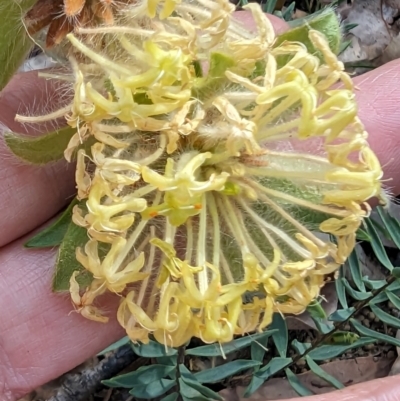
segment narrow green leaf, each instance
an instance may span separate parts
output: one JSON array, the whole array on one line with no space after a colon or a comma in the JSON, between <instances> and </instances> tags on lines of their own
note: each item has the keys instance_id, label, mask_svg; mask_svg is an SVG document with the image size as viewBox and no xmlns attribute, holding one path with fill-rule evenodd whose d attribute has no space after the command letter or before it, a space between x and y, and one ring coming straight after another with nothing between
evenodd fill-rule
<instances>
[{"instance_id":1,"label":"narrow green leaf","mask_svg":"<svg viewBox=\"0 0 400 401\"><path fill-rule=\"evenodd\" d=\"M292 362L292 358L288 358L274 357L269 363L254 374L253 373L252 379L244 394L244 397L248 397L253 393L270 377L283 369Z\"/></svg>"},{"instance_id":2,"label":"narrow green leaf","mask_svg":"<svg viewBox=\"0 0 400 401\"><path fill-rule=\"evenodd\" d=\"M385 227L391 238L397 247L398 248L400 249L400 222L396 219L389 215L389 214L386 210L381 207L377 207L376 209Z\"/></svg>"},{"instance_id":3,"label":"narrow green leaf","mask_svg":"<svg viewBox=\"0 0 400 401\"><path fill-rule=\"evenodd\" d=\"M264 3L263 8L264 13L273 14L274 11L276 6L277 0L268 0Z\"/></svg>"},{"instance_id":4,"label":"narrow green leaf","mask_svg":"<svg viewBox=\"0 0 400 401\"><path fill-rule=\"evenodd\" d=\"M254 340L251 344L251 358L253 361L257 361L262 362L264 358L266 352L268 348L268 344L269 336L265 336L261 338L259 336L258 340ZM254 369L255 372L259 370L259 366L255 366ZM268 330L268 332L272 335L274 331L272 330Z\"/></svg>"},{"instance_id":5,"label":"narrow green leaf","mask_svg":"<svg viewBox=\"0 0 400 401\"><path fill-rule=\"evenodd\" d=\"M361 347L368 344L375 342L373 338L362 337L356 342L345 345L322 345L315 349L309 352L309 356L315 361L321 361L334 358L343 354L349 350Z\"/></svg>"},{"instance_id":6,"label":"narrow green leaf","mask_svg":"<svg viewBox=\"0 0 400 401\"><path fill-rule=\"evenodd\" d=\"M317 328L320 333L325 334L333 330L334 329L334 325L330 322L326 320L321 320L323 319L312 317L311 315L311 317Z\"/></svg>"},{"instance_id":7,"label":"narrow green leaf","mask_svg":"<svg viewBox=\"0 0 400 401\"><path fill-rule=\"evenodd\" d=\"M396 308L400 310L400 298L394 294L390 291L388 291L387 289L386 294L389 300Z\"/></svg>"},{"instance_id":8,"label":"narrow green leaf","mask_svg":"<svg viewBox=\"0 0 400 401\"><path fill-rule=\"evenodd\" d=\"M98 356L102 356L109 352L113 351L131 342L128 336L126 336L115 342L106 348L98 354L96 355Z\"/></svg>"},{"instance_id":9,"label":"narrow green leaf","mask_svg":"<svg viewBox=\"0 0 400 401\"><path fill-rule=\"evenodd\" d=\"M395 279L400 279L400 267L394 267L394 268L391 273L393 277L397 278Z\"/></svg>"},{"instance_id":10,"label":"narrow green leaf","mask_svg":"<svg viewBox=\"0 0 400 401\"><path fill-rule=\"evenodd\" d=\"M372 293L368 292L362 292L354 290L351 286L347 279L343 278L341 280L343 283L345 287L347 292L352 298L357 300L359 301L364 300L372 296Z\"/></svg>"},{"instance_id":11,"label":"narrow green leaf","mask_svg":"<svg viewBox=\"0 0 400 401\"><path fill-rule=\"evenodd\" d=\"M385 302L388 300L388 293L395 293L399 291L400 289L400 281L396 279L396 281L392 283L386 288L385 292L382 292L375 296L369 303L369 305L374 304ZM384 286L386 283L386 281L382 280Z\"/></svg>"},{"instance_id":12,"label":"narrow green leaf","mask_svg":"<svg viewBox=\"0 0 400 401\"><path fill-rule=\"evenodd\" d=\"M164 394L171 389L175 385L176 381L167 379L160 379L162 380L155 381L149 384L141 385L135 387L131 389L129 393L135 397L142 399L152 399L160 396Z\"/></svg>"},{"instance_id":13,"label":"narrow green leaf","mask_svg":"<svg viewBox=\"0 0 400 401\"><path fill-rule=\"evenodd\" d=\"M400 282L398 281L396 281L392 283L387 287L387 290L394 292L395 291L399 291L400 289Z\"/></svg>"},{"instance_id":14,"label":"narrow green leaf","mask_svg":"<svg viewBox=\"0 0 400 401\"><path fill-rule=\"evenodd\" d=\"M258 388L262 386L265 381L263 378L258 377L255 375L253 375L250 383L246 389L245 393L244 393L243 397L246 398L250 396L256 391L258 390Z\"/></svg>"},{"instance_id":15,"label":"narrow green leaf","mask_svg":"<svg viewBox=\"0 0 400 401\"><path fill-rule=\"evenodd\" d=\"M344 275L343 274L343 267L341 267L340 270L340 274L339 278L335 280L335 286L338 299L343 309L348 309L349 307L347 301L346 294L346 290L344 285L341 279Z\"/></svg>"},{"instance_id":16,"label":"narrow green leaf","mask_svg":"<svg viewBox=\"0 0 400 401\"><path fill-rule=\"evenodd\" d=\"M305 353L311 346L311 344L309 343L301 343L296 339L292 341L291 345L293 346L297 353L301 355Z\"/></svg>"},{"instance_id":17,"label":"narrow green leaf","mask_svg":"<svg viewBox=\"0 0 400 401\"><path fill-rule=\"evenodd\" d=\"M216 383L226 378L234 375L241 371L253 368L260 365L261 363L257 361L245 360L238 360L232 361L227 363L210 369L204 370L193 375L199 383Z\"/></svg>"},{"instance_id":18,"label":"narrow green leaf","mask_svg":"<svg viewBox=\"0 0 400 401\"><path fill-rule=\"evenodd\" d=\"M0 91L4 88L17 70L21 65L33 46L33 43L30 39L22 22L23 16L38 0L1 0L1 15L0 36Z\"/></svg>"},{"instance_id":19,"label":"narrow green leaf","mask_svg":"<svg viewBox=\"0 0 400 401\"><path fill-rule=\"evenodd\" d=\"M75 197L74 199L57 220L48 227L36 235L23 245L28 248L44 248L58 246L61 244L69 227L71 223L72 214L72 210L75 205L78 204L78 200Z\"/></svg>"},{"instance_id":20,"label":"narrow green leaf","mask_svg":"<svg viewBox=\"0 0 400 401\"><path fill-rule=\"evenodd\" d=\"M348 32L354 28L358 26L358 24L356 23L348 23L350 24L345 24L343 28L345 32Z\"/></svg>"},{"instance_id":21,"label":"narrow green leaf","mask_svg":"<svg viewBox=\"0 0 400 401\"><path fill-rule=\"evenodd\" d=\"M222 401L223 399L220 395L216 393L212 390L198 382L193 374L188 370L184 364L180 364L182 365L179 365L179 370L181 375L181 379L188 385L203 395L207 397L211 400L215 400Z\"/></svg>"},{"instance_id":22,"label":"narrow green leaf","mask_svg":"<svg viewBox=\"0 0 400 401\"><path fill-rule=\"evenodd\" d=\"M383 245L377 232L371 220L367 218L364 220L364 224L367 230L367 231L371 238L371 245L373 250L376 257L382 264L385 267L392 272L393 266L388 257Z\"/></svg>"},{"instance_id":23,"label":"narrow green leaf","mask_svg":"<svg viewBox=\"0 0 400 401\"><path fill-rule=\"evenodd\" d=\"M272 330L277 330L277 332L273 333L272 337L275 345L279 353L282 358L286 357L287 350L288 344L288 331L285 319L280 313L275 313L273 317L273 321L269 328Z\"/></svg>"},{"instance_id":24,"label":"narrow green leaf","mask_svg":"<svg viewBox=\"0 0 400 401\"><path fill-rule=\"evenodd\" d=\"M393 345L397 347L400 347L400 340L396 338L383 334L367 328L354 319L350 319L350 321L354 328L362 335L367 336L373 338L377 340L383 341L389 344Z\"/></svg>"},{"instance_id":25,"label":"narrow green leaf","mask_svg":"<svg viewBox=\"0 0 400 401\"><path fill-rule=\"evenodd\" d=\"M309 305L308 306L306 310L310 315L312 318L321 319L326 319L327 317L325 311L322 307L320 302L316 300Z\"/></svg>"},{"instance_id":26,"label":"narrow green leaf","mask_svg":"<svg viewBox=\"0 0 400 401\"><path fill-rule=\"evenodd\" d=\"M174 392L162 398L161 401L176 401L178 398L179 394L176 392Z\"/></svg>"},{"instance_id":27,"label":"narrow green leaf","mask_svg":"<svg viewBox=\"0 0 400 401\"><path fill-rule=\"evenodd\" d=\"M179 392L183 400L184 401L212 401L209 398L201 393L190 384L186 383L183 379L182 377L178 379L179 385Z\"/></svg>"},{"instance_id":28,"label":"narrow green leaf","mask_svg":"<svg viewBox=\"0 0 400 401\"><path fill-rule=\"evenodd\" d=\"M308 396L313 395L315 394L306 387L304 385L294 373L288 368L286 368L285 371L288 381L292 387L296 392L298 394L301 396Z\"/></svg>"},{"instance_id":29,"label":"narrow green leaf","mask_svg":"<svg viewBox=\"0 0 400 401\"><path fill-rule=\"evenodd\" d=\"M350 271L351 275L351 277L359 291L364 292L366 291L365 285L362 279L362 277L361 268L359 262L359 258L356 249L350 254L350 255L347 261L347 265Z\"/></svg>"},{"instance_id":30,"label":"narrow green leaf","mask_svg":"<svg viewBox=\"0 0 400 401\"><path fill-rule=\"evenodd\" d=\"M368 303L369 305L382 303L387 301L388 299L387 294L385 292L381 292L383 293L380 293L376 296Z\"/></svg>"},{"instance_id":31,"label":"narrow green leaf","mask_svg":"<svg viewBox=\"0 0 400 401\"><path fill-rule=\"evenodd\" d=\"M272 329L256 335L250 335L236 339L229 343L222 345L218 344L214 344L188 349L185 352L186 355L190 355L208 357L216 357L229 354L235 351L239 350L248 346L252 343L257 341L262 342L267 338L274 334L277 331Z\"/></svg>"},{"instance_id":32,"label":"narrow green leaf","mask_svg":"<svg viewBox=\"0 0 400 401\"><path fill-rule=\"evenodd\" d=\"M173 354L175 355L159 357L155 358L158 364L173 366L176 366L177 364L177 354Z\"/></svg>"},{"instance_id":33,"label":"narrow green leaf","mask_svg":"<svg viewBox=\"0 0 400 401\"><path fill-rule=\"evenodd\" d=\"M292 358L274 357L276 358L272 358L270 362L259 370L255 375L256 376L265 380L266 380L273 375L281 370L290 363L292 362Z\"/></svg>"},{"instance_id":34,"label":"narrow green leaf","mask_svg":"<svg viewBox=\"0 0 400 401\"><path fill-rule=\"evenodd\" d=\"M370 242L371 240L370 236L367 233L367 232L361 229L358 229L356 233L356 237L358 241L365 241ZM341 48L339 54L345 50L351 43L351 41L346 41L341 44Z\"/></svg>"},{"instance_id":35,"label":"narrow green leaf","mask_svg":"<svg viewBox=\"0 0 400 401\"><path fill-rule=\"evenodd\" d=\"M255 342L252 342L251 345L250 352L251 350L251 360L261 362L263 361L265 355L266 349L264 346L259 343ZM254 367L254 371L258 371L260 367L256 366Z\"/></svg>"},{"instance_id":36,"label":"narrow green leaf","mask_svg":"<svg viewBox=\"0 0 400 401\"><path fill-rule=\"evenodd\" d=\"M341 322L346 320L350 317L353 312L354 314L355 308L353 307L351 307L347 309L339 309L334 312L330 315L328 319L333 322Z\"/></svg>"},{"instance_id":37,"label":"narrow green leaf","mask_svg":"<svg viewBox=\"0 0 400 401\"><path fill-rule=\"evenodd\" d=\"M132 348L135 353L139 356L149 358L156 358L175 355L177 354L177 350L173 348L167 347L157 342L150 340L148 344L132 344Z\"/></svg>"},{"instance_id":38,"label":"narrow green leaf","mask_svg":"<svg viewBox=\"0 0 400 401\"><path fill-rule=\"evenodd\" d=\"M43 165L52 162L60 160L64 157L64 151L73 135L74 135L77 130L70 127L66 127L51 133L37 137L33 137L29 136L11 133L5 133L4 135L5 143L12 152L21 159L30 164Z\"/></svg>"},{"instance_id":39,"label":"narrow green leaf","mask_svg":"<svg viewBox=\"0 0 400 401\"><path fill-rule=\"evenodd\" d=\"M383 322L394 328L400 329L400 319L396 318L396 317L391 315L386 312L385 312L380 308L375 305L370 305L371 311Z\"/></svg>"},{"instance_id":40,"label":"narrow green leaf","mask_svg":"<svg viewBox=\"0 0 400 401\"><path fill-rule=\"evenodd\" d=\"M341 29L338 18L334 10L330 8L327 8L319 12L312 14L307 17L300 20L294 20L288 22L291 27L291 29L278 36L274 46L278 46L285 41L291 41L300 42L305 45L310 53L315 54L320 58L322 58L321 53L315 49L308 36L310 30L316 30L323 34L326 38L332 51L337 54L340 48L341 36Z\"/></svg>"},{"instance_id":41,"label":"narrow green leaf","mask_svg":"<svg viewBox=\"0 0 400 401\"><path fill-rule=\"evenodd\" d=\"M78 271L83 272L77 276L77 280L80 285L85 286L89 285L92 278L89 272L83 270L83 266L76 260L76 249L85 245L88 240L87 231L85 228L78 226L71 222L60 246L56 263L55 272L53 278L52 288L54 292L68 291L70 286L69 281L74 271Z\"/></svg>"},{"instance_id":42,"label":"narrow green leaf","mask_svg":"<svg viewBox=\"0 0 400 401\"><path fill-rule=\"evenodd\" d=\"M120 375L108 380L103 380L102 383L110 387L134 388L138 386L145 385L158 381L164 378L177 367L173 366L157 365L152 365L150 366L142 366L136 370L122 375Z\"/></svg>"},{"instance_id":43,"label":"narrow green leaf","mask_svg":"<svg viewBox=\"0 0 400 401\"><path fill-rule=\"evenodd\" d=\"M382 287L387 284L386 280L371 280L367 278L369 277L363 277L363 281L368 288L372 290L376 290L381 288Z\"/></svg>"},{"instance_id":44,"label":"narrow green leaf","mask_svg":"<svg viewBox=\"0 0 400 401\"><path fill-rule=\"evenodd\" d=\"M292 19L294 11L296 4L295 0L294 2L293 0L288 7L285 10L282 14L282 18L286 21L290 21Z\"/></svg>"}]
</instances>

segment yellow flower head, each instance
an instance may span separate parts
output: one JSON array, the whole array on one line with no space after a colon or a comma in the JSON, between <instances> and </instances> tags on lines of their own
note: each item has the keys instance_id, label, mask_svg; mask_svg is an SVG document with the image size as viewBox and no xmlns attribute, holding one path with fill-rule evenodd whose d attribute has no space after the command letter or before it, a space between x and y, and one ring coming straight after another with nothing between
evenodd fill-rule
<instances>
[{"instance_id":1,"label":"yellow flower head","mask_svg":"<svg viewBox=\"0 0 400 401\"><path fill-rule=\"evenodd\" d=\"M127 8L115 25L81 30L81 37L68 35L68 39L84 61L72 61L75 78L75 96L66 119L78 130L65 153L68 158L82 138L94 137L90 153L78 151L77 184L79 198L86 201L86 208L74 208L74 221L88 230L89 241L83 249L77 249L77 259L93 276L93 283L86 289L79 288L75 275L71 279L71 292L76 308L89 318L102 321L104 317L93 305L94 298L108 290L122 296L117 318L132 340L146 342L151 335L168 346L180 346L194 336L208 343L229 341L236 335L264 328L270 324L273 313L301 313L317 297L327 275L333 273L346 259L355 245L356 231L369 210L364 202L381 195L381 166L366 142L367 135L358 117L352 82L320 33L310 30L309 38L317 52L311 55L302 43L285 42L276 47L273 28L257 4L246 5L258 26L255 34L246 31L233 18L233 6L226 0L139 0ZM94 46L101 38L108 43L104 46Z\"/></svg>"}]
</instances>

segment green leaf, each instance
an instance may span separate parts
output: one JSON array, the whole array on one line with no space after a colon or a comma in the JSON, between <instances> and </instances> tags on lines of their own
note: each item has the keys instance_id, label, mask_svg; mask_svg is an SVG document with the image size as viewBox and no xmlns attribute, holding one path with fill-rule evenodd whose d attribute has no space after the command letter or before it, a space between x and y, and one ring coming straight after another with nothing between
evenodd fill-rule
<instances>
[{"instance_id":1,"label":"green leaf","mask_svg":"<svg viewBox=\"0 0 400 401\"><path fill-rule=\"evenodd\" d=\"M383 266L387 268L387 269L392 272L393 266L388 257L383 245L377 232L371 220L367 218L364 220L364 224L367 230L367 231L371 238L371 246L377 259L381 262Z\"/></svg>"},{"instance_id":2,"label":"green leaf","mask_svg":"<svg viewBox=\"0 0 400 401\"><path fill-rule=\"evenodd\" d=\"M135 397L143 399L152 399L160 396L164 394L171 389L175 385L176 381L168 379L162 379L153 382L149 384L140 385L135 387L131 389L129 393Z\"/></svg>"},{"instance_id":3,"label":"green leaf","mask_svg":"<svg viewBox=\"0 0 400 401\"><path fill-rule=\"evenodd\" d=\"M371 311L383 322L394 328L400 329L400 319L397 318L385 312L380 308L375 305L370 305Z\"/></svg>"},{"instance_id":4,"label":"green leaf","mask_svg":"<svg viewBox=\"0 0 400 401\"><path fill-rule=\"evenodd\" d=\"M314 395L314 393L310 391L307 387L304 386L296 375L288 368L286 368L285 371L288 381L292 387L296 392L298 394L301 396L307 396Z\"/></svg>"},{"instance_id":5,"label":"green leaf","mask_svg":"<svg viewBox=\"0 0 400 401\"><path fill-rule=\"evenodd\" d=\"M389 213L385 211L382 207L377 207L376 209L385 227L391 238L397 247L398 248L400 249L400 222L396 219L389 215Z\"/></svg>"},{"instance_id":6,"label":"green leaf","mask_svg":"<svg viewBox=\"0 0 400 401\"><path fill-rule=\"evenodd\" d=\"M76 129L70 127L66 127L51 133L37 137L33 137L29 136L12 133L5 133L4 135L5 143L12 152L21 159L30 164L41 165L60 160L64 157L64 151L73 135L76 133Z\"/></svg>"},{"instance_id":7,"label":"green leaf","mask_svg":"<svg viewBox=\"0 0 400 401\"><path fill-rule=\"evenodd\" d=\"M279 353L282 358L286 357L287 350L288 344L288 331L285 319L284 319L280 313L275 313L273 317L273 321L269 327L272 330L277 330L277 332L273 333L272 337L275 345Z\"/></svg>"},{"instance_id":8,"label":"green leaf","mask_svg":"<svg viewBox=\"0 0 400 401\"><path fill-rule=\"evenodd\" d=\"M174 392L162 398L161 401L176 401L178 398L179 394L176 392Z\"/></svg>"},{"instance_id":9,"label":"green leaf","mask_svg":"<svg viewBox=\"0 0 400 401\"><path fill-rule=\"evenodd\" d=\"M358 241L365 241L370 242L371 240L370 236L367 233L367 232L361 229L358 229L356 233L356 237ZM343 43L342 42L341 49L340 53L341 52L345 50L345 48L342 49L343 45L346 45L347 43L347 47L351 42L352 41L348 41Z\"/></svg>"},{"instance_id":10,"label":"green leaf","mask_svg":"<svg viewBox=\"0 0 400 401\"><path fill-rule=\"evenodd\" d=\"M275 48L286 41L300 42L306 46L308 51L313 54L322 59L321 53L315 49L308 36L310 30L316 30L323 34L326 38L332 51L336 54L339 52L341 39L341 30L338 18L334 10L330 8L326 8L303 19L290 21L288 23L293 28L278 36L274 45Z\"/></svg>"},{"instance_id":11,"label":"green leaf","mask_svg":"<svg viewBox=\"0 0 400 401\"><path fill-rule=\"evenodd\" d=\"M54 292L68 291L70 286L70 279L74 271L79 271L82 273L77 276L78 283L82 286L86 286L90 284L92 277L88 271L84 270L83 266L76 260L76 248L84 246L88 241L87 230L84 228L76 225L71 221L63 240L60 246L56 263L55 272L53 278L52 288Z\"/></svg>"},{"instance_id":12,"label":"green leaf","mask_svg":"<svg viewBox=\"0 0 400 401\"><path fill-rule=\"evenodd\" d=\"M250 396L256 391L257 391L260 386L262 386L265 381L267 381L262 378L258 377L255 375L253 375L251 379L251 381L244 394L243 397L246 398Z\"/></svg>"},{"instance_id":13,"label":"green leaf","mask_svg":"<svg viewBox=\"0 0 400 401\"><path fill-rule=\"evenodd\" d=\"M387 284L386 280L371 280L367 278L369 277L363 277L363 280L367 287L372 290L376 290L381 288L382 287Z\"/></svg>"},{"instance_id":14,"label":"green leaf","mask_svg":"<svg viewBox=\"0 0 400 401\"><path fill-rule=\"evenodd\" d=\"M316 300L315 299L306 309L308 313L309 313L312 318L319 319L326 319L327 317L325 311L322 307L320 302Z\"/></svg>"},{"instance_id":15,"label":"green leaf","mask_svg":"<svg viewBox=\"0 0 400 401\"><path fill-rule=\"evenodd\" d=\"M157 357L156 360L158 364L173 366L176 366L177 364L177 354L176 354L169 356Z\"/></svg>"},{"instance_id":16,"label":"green leaf","mask_svg":"<svg viewBox=\"0 0 400 401\"><path fill-rule=\"evenodd\" d=\"M387 294L385 292L381 292L383 293L380 293L371 300L369 301L369 305L382 303L387 301L388 299Z\"/></svg>"},{"instance_id":17,"label":"green leaf","mask_svg":"<svg viewBox=\"0 0 400 401\"><path fill-rule=\"evenodd\" d=\"M368 336L377 340L383 341L389 344L393 345L397 347L400 347L400 340L396 338L383 334L367 328L365 327L356 320L354 319L350 319L350 321L353 326L361 335Z\"/></svg>"},{"instance_id":18,"label":"green leaf","mask_svg":"<svg viewBox=\"0 0 400 401\"><path fill-rule=\"evenodd\" d=\"M277 330L269 330L262 333L255 335L250 335L242 337L232 341L232 342L221 345L219 344L214 344L188 349L185 352L186 355L190 355L208 357L216 357L229 354L235 351L239 350L248 346L252 343L256 341L260 342L274 334Z\"/></svg>"},{"instance_id":19,"label":"green leaf","mask_svg":"<svg viewBox=\"0 0 400 401\"><path fill-rule=\"evenodd\" d=\"M286 21L290 21L292 19L294 11L296 4L295 0L294 2L293 0L288 7L285 10L282 14L282 18Z\"/></svg>"},{"instance_id":20,"label":"green leaf","mask_svg":"<svg viewBox=\"0 0 400 401\"><path fill-rule=\"evenodd\" d=\"M179 392L183 400L184 401L212 401L212 399L210 399L206 396L201 393L190 384L186 383L183 379L182 377L178 379L179 385Z\"/></svg>"},{"instance_id":21,"label":"green leaf","mask_svg":"<svg viewBox=\"0 0 400 401\"><path fill-rule=\"evenodd\" d=\"M345 345L322 345L315 349L309 352L309 356L315 361L321 361L334 358L341 355L351 349L358 348L376 341L372 338L362 337L356 342Z\"/></svg>"},{"instance_id":22,"label":"green leaf","mask_svg":"<svg viewBox=\"0 0 400 401\"><path fill-rule=\"evenodd\" d=\"M195 376L188 370L184 364L180 364L182 365L179 365L179 370L181 375L181 379L185 382L184 383L196 390L203 395L207 397L212 400L217 400L222 401L223 399L220 395L216 393L212 390L207 387L204 386L196 380Z\"/></svg>"},{"instance_id":23,"label":"green leaf","mask_svg":"<svg viewBox=\"0 0 400 401\"><path fill-rule=\"evenodd\" d=\"M301 343L297 339L293 340L291 344L294 348L298 354L303 355L311 346L311 344L309 343Z\"/></svg>"},{"instance_id":24,"label":"green leaf","mask_svg":"<svg viewBox=\"0 0 400 401\"><path fill-rule=\"evenodd\" d=\"M372 293L368 292L362 292L354 290L349 283L346 278L342 278L341 280L343 283L346 289L346 290L352 298L360 301L363 300L370 298L372 295Z\"/></svg>"},{"instance_id":25,"label":"green leaf","mask_svg":"<svg viewBox=\"0 0 400 401\"><path fill-rule=\"evenodd\" d=\"M72 208L80 202L75 198L74 199L67 208L56 221L25 243L24 246L28 248L44 248L58 246L61 244L71 223L72 213Z\"/></svg>"},{"instance_id":26,"label":"green leaf","mask_svg":"<svg viewBox=\"0 0 400 401\"><path fill-rule=\"evenodd\" d=\"M139 356L149 358L156 358L175 355L177 354L177 350L173 348L167 347L155 341L150 340L148 344L132 344L132 348L135 353Z\"/></svg>"},{"instance_id":27,"label":"green leaf","mask_svg":"<svg viewBox=\"0 0 400 401\"><path fill-rule=\"evenodd\" d=\"M276 7L277 0L267 0L262 7L264 12L269 14L273 14L274 11Z\"/></svg>"},{"instance_id":28,"label":"green leaf","mask_svg":"<svg viewBox=\"0 0 400 401\"><path fill-rule=\"evenodd\" d=\"M251 352L251 360L261 362L263 361L267 347L266 348L267 341L266 341L262 344L258 342L253 342L252 341L250 350ZM260 367L256 366L255 365L254 370L254 371L258 371Z\"/></svg>"},{"instance_id":29,"label":"green leaf","mask_svg":"<svg viewBox=\"0 0 400 401\"><path fill-rule=\"evenodd\" d=\"M347 309L339 309L334 312L330 315L328 319L333 322L341 322L346 320L354 313L355 309L354 307L351 307Z\"/></svg>"},{"instance_id":30,"label":"green leaf","mask_svg":"<svg viewBox=\"0 0 400 401\"><path fill-rule=\"evenodd\" d=\"M113 351L131 342L128 336L126 336L115 342L106 348L98 354L96 355L98 356L102 356L109 352Z\"/></svg>"},{"instance_id":31,"label":"green leaf","mask_svg":"<svg viewBox=\"0 0 400 401\"><path fill-rule=\"evenodd\" d=\"M390 302L398 309L400 309L400 298L394 294L390 291L386 291L386 294Z\"/></svg>"},{"instance_id":32,"label":"green leaf","mask_svg":"<svg viewBox=\"0 0 400 401\"><path fill-rule=\"evenodd\" d=\"M391 273L393 277L397 278L395 279L400 279L400 267L395 267L392 271Z\"/></svg>"},{"instance_id":33,"label":"green leaf","mask_svg":"<svg viewBox=\"0 0 400 401\"><path fill-rule=\"evenodd\" d=\"M346 294L346 290L344 285L341 279L343 276L343 267L341 267L340 270L340 274L339 278L335 280L335 286L338 299L343 309L348 309L349 307L347 301Z\"/></svg>"},{"instance_id":34,"label":"green leaf","mask_svg":"<svg viewBox=\"0 0 400 401\"><path fill-rule=\"evenodd\" d=\"M109 387L117 388L119 387L126 388L134 388L143 385L147 385L160 380L164 378L171 372L177 368L175 366L155 365L149 366L142 366L135 371L120 375L108 380L104 380L101 382Z\"/></svg>"},{"instance_id":35,"label":"green leaf","mask_svg":"<svg viewBox=\"0 0 400 401\"><path fill-rule=\"evenodd\" d=\"M292 362L292 358L275 357L271 359L271 360L267 365L263 367L253 375L252 379L244 394L244 397L247 397L256 391L268 378L272 376L276 373L280 371Z\"/></svg>"},{"instance_id":36,"label":"green leaf","mask_svg":"<svg viewBox=\"0 0 400 401\"><path fill-rule=\"evenodd\" d=\"M255 375L258 377L262 378L265 380L267 379L282 369L287 365L292 362L292 358L280 357L274 357L276 358L272 358L270 362L265 366L260 369Z\"/></svg>"},{"instance_id":37,"label":"green leaf","mask_svg":"<svg viewBox=\"0 0 400 401\"><path fill-rule=\"evenodd\" d=\"M23 15L38 1L36 0L1 0L0 48L0 91L4 88L17 70L21 65L33 46L33 43L30 39L22 22Z\"/></svg>"},{"instance_id":38,"label":"green leaf","mask_svg":"<svg viewBox=\"0 0 400 401\"><path fill-rule=\"evenodd\" d=\"M245 360L238 360L232 361L222 365L209 369L200 372L193 375L199 383L216 383L226 378L234 375L241 371L253 368L260 365L261 363L257 361Z\"/></svg>"},{"instance_id":39,"label":"green leaf","mask_svg":"<svg viewBox=\"0 0 400 401\"><path fill-rule=\"evenodd\" d=\"M320 333L325 334L333 330L334 329L334 325L330 322L325 320L325 321L319 318L316 318L311 316L311 317L317 328Z\"/></svg>"},{"instance_id":40,"label":"green leaf","mask_svg":"<svg viewBox=\"0 0 400 401\"><path fill-rule=\"evenodd\" d=\"M350 24L346 24L343 26L343 30L346 32L348 32L358 26L358 24L356 23L348 23Z\"/></svg>"},{"instance_id":41,"label":"green leaf","mask_svg":"<svg viewBox=\"0 0 400 401\"><path fill-rule=\"evenodd\" d=\"M350 270L352 281L353 279L354 283L358 289L362 292L366 291L365 285L362 279L362 277L361 268L359 262L359 258L356 249L350 254L350 255L347 261L347 265Z\"/></svg>"}]
</instances>

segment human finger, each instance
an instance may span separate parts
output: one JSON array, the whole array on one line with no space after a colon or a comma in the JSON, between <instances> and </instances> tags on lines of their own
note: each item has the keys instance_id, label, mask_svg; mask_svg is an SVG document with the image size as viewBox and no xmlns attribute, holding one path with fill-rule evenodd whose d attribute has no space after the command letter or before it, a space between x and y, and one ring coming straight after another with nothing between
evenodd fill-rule
<instances>
[{"instance_id":1,"label":"human finger","mask_svg":"<svg viewBox=\"0 0 400 401\"><path fill-rule=\"evenodd\" d=\"M2 229L0 233L0 247L25 234L47 220L63 207L71 198L74 192L73 166L63 161L44 166L33 166L20 161L9 151L4 142L0 140L0 204L3 211L2 216ZM0 131L4 132L9 130L30 135L40 135L44 132L38 132L37 128L22 125L14 121L15 115L20 111L43 110L49 102L56 105L58 100L55 85L38 77L37 72L30 72L17 75L0 94Z\"/></svg>"},{"instance_id":2,"label":"human finger","mask_svg":"<svg viewBox=\"0 0 400 401\"><path fill-rule=\"evenodd\" d=\"M234 18L241 22L246 28L251 29L255 28L255 22L251 13L248 11L241 10L243 11L236 11L234 14ZM276 34L280 34L287 30L288 30L289 26L286 21L280 18L270 14L266 14L268 18L273 26Z\"/></svg>"},{"instance_id":3,"label":"human finger","mask_svg":"<svg viewBox=\"0 0 400 401\"><path fill-rule=\"evenodd\" d=\"M73 312L73 307L69 299L69 294L56 294L51 292L51 282L54 269L56 254L54 250L29 250L22 248L23 239L6 246L0 251L0 308L1 312L0 327L0 400L7 401L18 399L35 388L57 377L91 357L124 335L122 329L113 318L105 325L84 319L81 315ZM116 297L111 300L105 299L110 316L115 316Z\"/></svg>"},{"instance_id":4,"label":"human finger","mask_svg":"<svg viewBox=\"0 0 400 401\"><path fill-rule=\"evenodd\" d=\"M400 93L398 89L400 85L400 60L396 60L368 73L353 79L358 89L356 93L359 110L359 115L369 135L369 142L371 147L377 155L383 167L385 184L395 196L400 194L400 159L397 154L400 147L400 114L398 105L400 102Z\"/></svg>"}]
</instances>

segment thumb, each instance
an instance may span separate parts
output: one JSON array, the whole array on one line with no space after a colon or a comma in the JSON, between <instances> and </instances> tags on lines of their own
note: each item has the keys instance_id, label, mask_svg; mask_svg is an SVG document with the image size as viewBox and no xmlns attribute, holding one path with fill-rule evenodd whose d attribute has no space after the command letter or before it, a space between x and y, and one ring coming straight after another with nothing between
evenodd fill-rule
<instances>
[{"instance_id":1,"label":"thumb","mask_svg":"<svg viewBox=\"0 0 400 401\"><path fill-rule=\"evenodd\" d=\"M245 11L238 11L234 13L235 19L241 22L246 28L250 29L255 28L256 25L251 12ZM276 34L280 34L289 29L287 22L282 19L268 13L267 16L274 28Z\"/></svg>"}]
</instances>

